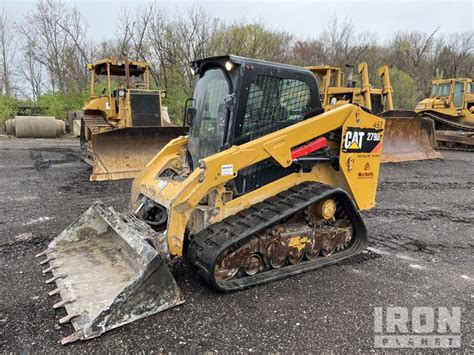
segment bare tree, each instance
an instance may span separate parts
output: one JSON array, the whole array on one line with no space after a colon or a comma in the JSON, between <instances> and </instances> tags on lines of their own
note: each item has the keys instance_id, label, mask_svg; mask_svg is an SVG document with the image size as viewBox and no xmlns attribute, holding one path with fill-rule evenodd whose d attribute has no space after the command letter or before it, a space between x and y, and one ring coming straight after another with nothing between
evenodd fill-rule
<instances>
[{"instance_id":1,"label":"bare tree","mask_svg":"<svg viewBox=\"0 0 474 355\"><path fill-rule=\"evenodd\" d=\"M441 38L436 42L434 52L434 58L433 75L437 77L443 77L448 78L464 76L473 77L474 59L473 53L474 47L474 32L466 32L462 33L451 34L450 36Z\"/></svg>"},{"instance_id":2,"label":"bare tree","mask_svg":"<svg viewBox=\"0 0 474 355\"><path fill-rule=\"evenodd\" d=\"M39 0L34 11L27 15L20 27L22 33L29 46L29 50L34 60L42 64L48 73L51 91L65 91L84 87L87 79L87 75L85 69L88 58L84 49L86 45L84 24L79 13L76 9L69 9L59 0Z\"/></svg>"},{"instance_id":3,"label":"bare tree","mask_svg":"<svg viewBox=\"0 0 474 355\"><path fill-rule=\"evenodd\" d=\"M43 86L43 68L41 64L34 59L31 49L32 45L28 43L25 47L23 51L23 59L18 69L21 75L26 82L27 83L26 87L20 89L21 93L32 101L37 101L38 97L42 94Z\"/></svg>"},{"instance_id":4,"label":"bare tree","mask_svg":"<svg viewBox=\"0 0 474 355\"><path fill-rule=\"evenodd\" d=\"M319 38L319 42L323 44L323 47L325 63L320 63L322 64L340 66L350 63L351 64L356 63L361 60L365 52L369 49L372 44L369 34L365 33L356 32L354 25L349 17L341 21L334 15L328 22L323 32Z\"/></svg>"},{"instance_id":5,"label":"bare tree","mask_svg":"<svg viewBox=\"0 0 474 355\"><path fill-rule=\"evenodd\" d=\"M2 95L11 96L13 89L12 80L13 74L11 69L16 50L16 39L14 35L12 23L4 12L0 12L0 61L1 65L0 82L0 94Z\"/></svg>"},{"instance_id":6,"label":"bare tree","mask_svg":"<svg viewBox=\"0 0 474 355\"><path fill-rule=\"evenodd\" d=\"M155 70L153 73L154 79L157 84L161 83L164 88L168 88L168 72L172 70L172 61L174 63L172 45L172 31L167 19L167 14L160 10L155 8L148 28L147 37L150 55L149 61L153 61L155 68L159 68L160 72L160 78Z\"/></svg>"},{"instance_id":7,"label":"bare tree","mask_svg":"<svg viewBox=\"0 0 474 355\"><path fill-rule=\"evenodd\" d=\"M212 51L211 47L212 39L220 22L199 6L194 6L189 8L184 16L179 16L172 22L168 26L168 33L170 37L168 41L170 58L180 74L182 84L186 93L190 95L192 91L193 77L189 69L189 64L191 61L211 55Z\"/></svg>"},{"instance_id":8,"label":"bare tree","mask_svg":"<svg viewBox=\"0 0 474 355\"><path fill-rule=\"evenodd\" d=\"M325 62L324 45L320 40L316 39L312 39L310 40L299 40L295 42L292 48L293 56L293 63L304 66L313 65L319 65Z\"/></svg>"},{"instance_id":9,"label":"bare tree","mask_svg":"<svg viewBox=\"0 0 474 355\"><path fill-rule=\"evenodd\" d=\"M395 34L389 46L389 59L391 64L409 74L417 83L420 88L427 88L431 79L433 68L433 45L436 38L435 36L439 29L439 27L429 34L418 32L399 32Z\"/></svg>"},{"instance_id":10,"label":"bare tree","mask_svg":"<svg viewBox=\"0 0 474 355\"><path fill-rule=\"evenodd\" d=\"M136 44L147 43L147 52L141 51L142 55L147 54L146 59L160 69L161 82L166 89L171 85L175 87L180 87L188 96L192 90L193 78L189 69L189 62L196 59L208 56L212 53L211 45L212 39L216 31L218 25L218 21L199 6L193 6L184 14L176 15L172 16L155 7L151 12L154 16L144 19L148 25L146 31L141 31L144 40L140 40L141 36L137 36Z\"/></svg>"}]
</instances>

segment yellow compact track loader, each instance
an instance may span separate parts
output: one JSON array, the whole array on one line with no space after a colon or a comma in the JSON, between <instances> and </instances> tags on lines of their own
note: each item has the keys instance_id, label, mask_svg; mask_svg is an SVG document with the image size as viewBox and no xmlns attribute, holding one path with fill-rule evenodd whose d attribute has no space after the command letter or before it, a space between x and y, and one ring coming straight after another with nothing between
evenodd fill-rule
<instances>
[{"instance_id":1,"label":"yellow compact track loader","mask_svg":"<svg viewBox=\"0 0 474 355\"><path fill-rule=\"evenodd\" d=\"M381 66L377 71L383 83L383 88L373 88L369 81L368 65L365 61L358 65L361 85L357 86L353 78L352 67L348 66L347 84L344 84L345 75L341 68L329 66L312 66L308 67L318 78L322 88L322 95L323 107L327 111L348 103L360 105L366 108L375 114L386 119L384 150L382 157L382 163L389 162L396 162L442 158L441 154L434 149L436 146L434 128L432 121L418 115L414 111L406 110L394 110L391 85L388 66Z\"/></svg>"},{"instance_id":2,"label":"yellow compact track loader","mask_svg":"<svg viewBox=\"0 0 474 355\"><path fill-rule=\"evenodd\" d=\"M57 287L51 294L59 294L62 299L53 307L65 307L68 314L60 322L71 322L76 332L63 339L64 343L96 337L113 328L182 303L182 295L167 266L173 258L184 257L207 283L218 291L231 292L327 266L360 253L366 245L367 231L359 211L374 208L384 136L385 120L349 103L324 113L316 77L308 69L234 56L220 56L192 62L192 69L197 79L193 99L187 99L186 120L190 127L189 135L176 138L167 144L135 179L132 188L130 213L119 213L97 202L49 244L43 264L50 263L44 273L53 273L46 283L56 283Z\"/></svg>"},{"instance_id":3,"label":"yellow compact track loader","mask_svg":"<svg viewBox=\"0 0 474 355\"><path fill-rule=\"evenodd\" d=\"M187 127L175 127L169 120L162 104L162 98L166 92L157 90L150 90L149 67L147 63L138 61L129 61L125 55L125 60L121 61L114 59L103 59L87 66L91 73L90 101L86 103L83 109L84 113L81 123L81 133L80 138L83 158L93 169L90 181L134 178L163 146L174 138L187 132ZM102 87L101 94L95 93Z\"/></svg>"},{"instance_id":4,"label":"yellow compact track loader","mask_svg":"<svg viewBox=\"0 0 474 355\"><path fill-rule=\"evenodd\" d=\"M431 119L435 122L436 132L436 140L439 145L444 148L448 148L474 150L474 93L472 79L466 78L458 78L456 79L446 79L434 80L432 83L432 89L430 97L425 99L418 103L415 109L421 116Z\"/></svg>"}]
</instances>

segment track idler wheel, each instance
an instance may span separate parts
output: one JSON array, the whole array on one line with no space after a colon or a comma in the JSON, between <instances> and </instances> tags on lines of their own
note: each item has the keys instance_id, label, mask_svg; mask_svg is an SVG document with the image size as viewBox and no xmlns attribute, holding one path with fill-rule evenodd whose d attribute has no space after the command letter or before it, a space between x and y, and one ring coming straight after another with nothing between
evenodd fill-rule
<instances>
[{"instance_id":1,"label":"track idler wheel","mask_svg":"<svg viewBox=\"0 0 474 355\"><path fill-rule=\"evenodd\" d=\"M245 265L243 268L244 272L249 276L254 275L260 271L262 269L263 265L262 257L257 253L252 253L247 260L246 259Z\"/></svg>"}]
</instances>

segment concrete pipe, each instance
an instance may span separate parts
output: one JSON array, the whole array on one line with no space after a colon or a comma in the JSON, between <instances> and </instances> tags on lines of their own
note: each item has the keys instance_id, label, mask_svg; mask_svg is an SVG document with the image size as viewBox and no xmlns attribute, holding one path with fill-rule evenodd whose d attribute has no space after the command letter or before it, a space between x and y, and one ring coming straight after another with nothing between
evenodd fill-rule
<instances>
[{"instance_id":1,"label":"concrete pipe","mask_svg":"<svg viewBox=\"0 0 474 355\"><path fill-rule=\"evenodd\" d=\"M61 120L56 120L57 128L57 137L59 137L65 134L66 129L66 125L65 121Z\"/></svg>"},{"instance_id":2,"label":"concrete pipe","mask_svg":"<svg viewBox=\"0 0 474 355\"><path fill-rule=\"evenodd\" d=\"M16 137L21 138L54 138L59 136L64 133L64 122L61 120L57 120L53 117L49 116L15 116L15 125Z\"/></svg>"},{"instance_id":3,"label":"concrete pipe","mask_svg":"<svg viewBox=\"0 0 474 355\"><path fill-rule=\"evenodd\" d=\"M11 136L15 136L15 119L8 119L7 121L6 119L5 126L6 134Z\"/></svg>"}]
</instances>

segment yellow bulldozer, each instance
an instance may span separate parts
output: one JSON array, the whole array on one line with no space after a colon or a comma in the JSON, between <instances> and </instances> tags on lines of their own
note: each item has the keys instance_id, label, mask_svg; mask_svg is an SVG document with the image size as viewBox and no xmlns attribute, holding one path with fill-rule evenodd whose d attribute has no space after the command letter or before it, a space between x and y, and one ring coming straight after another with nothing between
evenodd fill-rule
<instances>
[{"instance_id":1,"label":"yellow bulldozer","mask_svg":"<svg viewBox=\"0 0 474 355\"><path fill-rule=\"evenodd\" d=\"M367 231L360 212L374 208L381 160L385 120L356 105L347 104L325 112L321 103L317 79L308 69L229 55L194 61L191 65L196 81L193 98L188 100L185 111L190 134L173 139L158 153L133 181L130 213L119 213L98 201L53 240L40 256L45 257L41 264L49 264L44 273L53 275L45 282L58 285L50 294L62 298L53 307L65 307L67 314L60 322L71 322L75 330L63 343L96 337L111 329L182 303L183 297L167 266L174 258L183 257L206 282L217 291L232 292L330 265L360 253L366 245Z\"/></svg>"},{"instance_id":2,"label":"yellow bulldozer","mask_svg":"<svg viewBox=\"0 0 474 355\"><path fill-rule=\"evenodd\" d=\"M167 112L162 103L162 99L165 95L166 91L150 90L150 81L149 66L146 62L136 61L129 61L125 54L125 60L120 60L107 58L88 65L91 74L90 87L90 101L84 104L80 138L83 160L92 166L91 181L125 179L135 177L164 145L174 138L187 132L187 127L177 127L172 124L167 116Z\"/></svg>"},{"instance_id":3,"label":"yellow bulldozer","mask_svg":"<svg viewBox=\"0 0 474 355\"><path fill-rule=\"evenodd\" d=\"M312 66L306 67L317 76L322 87L321 91L323 106L327 111L348 103L361 105L371 112L386 120L385 131L384 149L381 162L396 162L442 158L441 154L434 149L436 145L433 121L418 115L415 111L407 110L394 110L391 85L388 66L383 66L377 69L378 76L381 78L382 88L374 88L370 83L368 65L365 61L358 65L358 73L360 77L360 86L354 79L352 65L347 65L347 81L345 82L346 76L342 68L330 66Z\"/></svg>"},{"instance_id":4,"label":"yellow bulldozer","mask_svg":"<svg viewBox=\"0 0 474 355\"><path fill-rule=\"evenodd\" d=\"M436 140L439 146L445 148L466 149L470 150L474 149L474 95L472 79L468 78L456 78L454 79L441 79L432 81L432 88L430 97L423 100L416 105L415 110L423 117L431 119L435 122L436 132Z\"/></svg>"}]
</instances>

